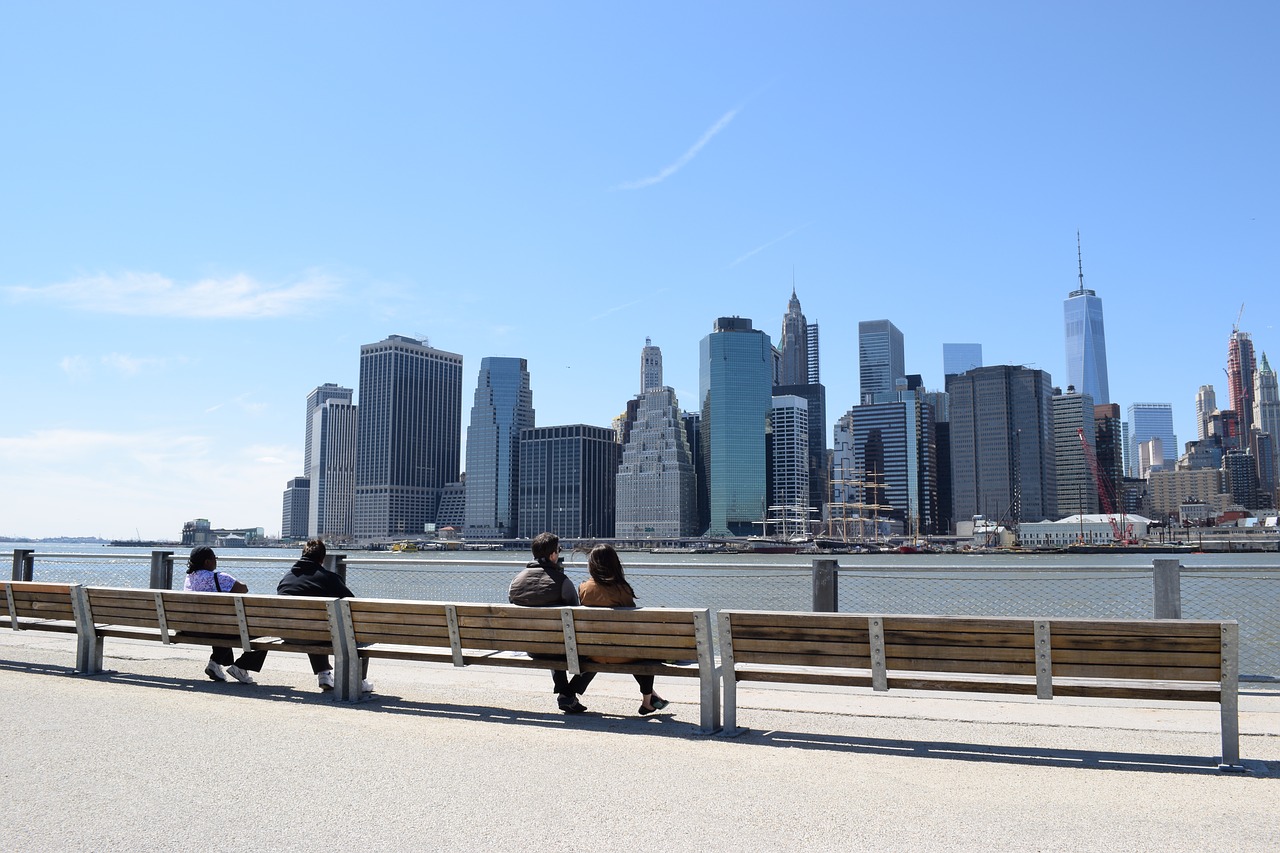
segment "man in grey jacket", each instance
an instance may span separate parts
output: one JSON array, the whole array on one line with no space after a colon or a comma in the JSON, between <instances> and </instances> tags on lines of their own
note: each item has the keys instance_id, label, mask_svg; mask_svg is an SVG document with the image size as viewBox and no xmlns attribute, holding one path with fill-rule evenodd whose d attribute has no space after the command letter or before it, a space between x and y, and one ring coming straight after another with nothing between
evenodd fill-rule
<instances>
[{"instance_id":1,"label":"man in grey jacket","mask_svg":"<svg viewBox=\"0 0 1280 853\"><path fill-rule=\"evenodd\" d=\"M531 548L534 559L513 580L509 589L509 601L513 604L536 607L578 606L580 602L575 585L565 575L557 535L543 531L532 540ZM585 691L596 673L583 672L569 679L565 670L552 671L553 684L559 707L565 714L579 714L588 710L577 698ZM534 658L563 660L562 656L530 654Z\"/></svg>"}]
</instances>

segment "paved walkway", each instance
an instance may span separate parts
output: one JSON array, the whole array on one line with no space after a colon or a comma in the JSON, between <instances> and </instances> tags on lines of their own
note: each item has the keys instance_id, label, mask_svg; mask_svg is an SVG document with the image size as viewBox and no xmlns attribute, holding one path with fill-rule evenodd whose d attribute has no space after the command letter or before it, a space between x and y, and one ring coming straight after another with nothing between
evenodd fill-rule
<instances>
[{"instance_id":1,"label":"paved walkway","mask_svg":"<svg viewBox=\"0 0 1280 853\"><path fill-rule=\"evenodd\" d=\"M656 717L639 718L636 684L625 676L599 675L585 699L592 713L570 718L556 712L546 673L375 661L371 676L380 692L357 706L337 705L318 692L303 656L270 656L258 687L207 681L200 649L108 640L106 664L115 674L89 678L74 675L72 637L0 630L0 798L10 812L3 831L6 849L135 850L312 850L317 849L732 851L747 850L1275 850L1280 847L1280 689L1243 688L1241 725L1247 775L1220 775L1217 707L1124 702L1010 701L932 695L868 695L853 691L741 688L739 721L751 730L735 739L698 735L696 684L659 680L672 708Z\"/></svg>"}]
</instances>

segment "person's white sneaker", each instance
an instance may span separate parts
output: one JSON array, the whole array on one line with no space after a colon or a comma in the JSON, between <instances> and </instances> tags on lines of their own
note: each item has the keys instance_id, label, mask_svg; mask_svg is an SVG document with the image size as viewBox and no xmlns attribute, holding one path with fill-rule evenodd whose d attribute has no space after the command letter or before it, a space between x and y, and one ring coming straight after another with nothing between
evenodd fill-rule
<instances>
[{"instance_id":1,"label":"person's white sneaker","mask_svg":"<svg viewBox=\"0 0 1280 853\"><path fill-rule=\"evenodd\" d=\"M374 693L374 688L372 684L368 679L364 679L361 683L361 693Z\"/></svg>"},{"instance_id":2,"label":"person's white sneaker","mask_svg":"<svg viewBox=\"0 0 1280 853\"><path fill-rule=\"evenodd\" d=\"M205 669L205 674L212 680L222 682L227 680L221 665L211 659L208 663Z\"/></svg>"},{"instance_id":3,"label":"person's white sneaker","mask_svg":"<svg viewBox=\"0 0 1280 853\"><path fill-rule=\"evenodd\" d=\"M255 680L248 672L236 665L232 664L226 668L226 673L239 682L245 684L256 684Z\"/></svg>"},{"instance_id":4,"label":"person's white sneaker","mask_svg":"<svg viewBox=\"0 0 1280 853\"><path fill-rule=\"evenodd\" d=\"M318 683L321 690L326 691L330 691L334 689L334 675L332 670L327 670L318 674Z\"/></svg>"}]
</instances>

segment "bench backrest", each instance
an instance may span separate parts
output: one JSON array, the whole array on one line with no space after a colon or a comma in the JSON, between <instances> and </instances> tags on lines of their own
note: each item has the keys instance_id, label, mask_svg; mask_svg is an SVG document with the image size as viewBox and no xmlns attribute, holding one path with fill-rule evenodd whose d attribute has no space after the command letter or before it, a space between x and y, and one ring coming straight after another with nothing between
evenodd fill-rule
<instances>
[{"instance_id":1,"label":"bench backrest","mask_svg":"<svg viewBox=\"0 0 1280 853\"><path fill-rule=\"evenodd\" d=\"M664 660L696 658L695 615L707 611L661 608L629 609L585 608L534 608L505 604L462 604L353 598L348 600L356 643L448 647L452 644L454 631L462 648L564 655L567 634L563 611L571 614L571 630L579 656Z\"/></svg>"},{"instance_id":2,"label":"bench backrest","mask_svg":"<svg viewBox=\"0 0 1280 853\"><path fill-rule=\"evenodd\" d=\"M4 581L5 600L0 606L0 625L16 628L27 628L38 627L28 623L50 620L62 623L74 623L74 612L71 593L72 585L65 583L48 583L24 581Z\"/></svg>"},{"instance_id":3,"label":"bench backrest","mask_svg":"<svg viewBox=\"0 0 1280 853\"><path fill-rule=\"evenodd\" d=\"M894 615L721 611L722 625L729 625L734 663L875 669L877 657L886 671L1035 676L1040 662L1038 655L1047 650L1054 677L1077 677L1218 682L1222 674L1222 622L1185 620L1107 620L953 617Z\"/></svg>"}]
</instances>

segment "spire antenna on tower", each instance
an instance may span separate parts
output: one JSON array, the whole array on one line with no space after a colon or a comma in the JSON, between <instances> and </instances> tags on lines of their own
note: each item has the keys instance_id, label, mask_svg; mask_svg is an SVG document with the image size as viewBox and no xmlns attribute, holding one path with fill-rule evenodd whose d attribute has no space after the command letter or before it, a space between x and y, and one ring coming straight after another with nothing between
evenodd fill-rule
<instances>
[{"instance_id":1,"label":"spire antenna on tower","mask_svg":"<svg viewBox=\"0 0 1280 853\"><path fill-rule=\"evenodd\" d=\"M1078 263L1079 290L1084 291L1084 284L1082 264L1082 258L1080 234L1079 228L1077 231L1077 241Z\"/></svg>"}]
</instances>

